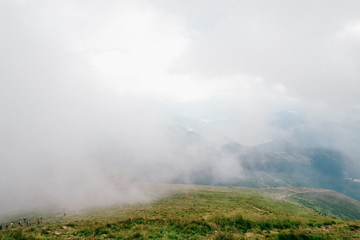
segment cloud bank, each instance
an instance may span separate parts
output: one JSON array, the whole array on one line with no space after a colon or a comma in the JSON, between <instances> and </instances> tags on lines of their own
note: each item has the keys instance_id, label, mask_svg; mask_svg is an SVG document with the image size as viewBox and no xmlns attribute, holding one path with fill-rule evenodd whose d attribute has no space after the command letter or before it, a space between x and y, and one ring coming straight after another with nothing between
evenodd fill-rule
<instances>
[{"instance_id":1,"label":"cloud bank","mask_svg":"<svg viewBox=\"0 0 360 240\"><path fill-rule=\"evenodd\" d=\"M305 145L336 148L351 156L355 165L359 166L358 153L360 126L359 68L360 62L360 19L358 15L360 4L356 1L304 1L297 3L282 1L226 1L106 1L1 1L0 6L0 28L2 35L0 42L0 173L1 187L0 204L8 209L2 215L17 210L47 204L65 208L85 207L151 198L138 183L150 181L164 182L179 179L189 182L188 174L208 166L216 166L218 179L228 179L242 172L232 158L218 151L222 144L231 141L246 145L254 145L274 140L293 139Z\"/></svg>"}]
</instances>

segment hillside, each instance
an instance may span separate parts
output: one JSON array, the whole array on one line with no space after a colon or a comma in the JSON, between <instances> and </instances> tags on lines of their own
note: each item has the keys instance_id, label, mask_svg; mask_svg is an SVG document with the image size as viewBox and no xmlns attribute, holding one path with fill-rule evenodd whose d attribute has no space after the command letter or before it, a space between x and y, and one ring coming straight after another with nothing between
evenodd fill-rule
<instances>
[{"instance_id":1,"label":"hillside","mask_svg":"<svg viewBox=\"0 0 360 240\"><path fill-rule=\"evenodd\" d=\"M190 183L205 185L232 186L238 186L259 188L280 187L288 187L292 186L301 187L330 189L339 192L356 199L360 201L360 182L354 180L360 178L350 158L344 154L336 150L332 149L303 146L289 142L283 141L275 141L259 145L252 147L246 147L234 142L229 142L220 146L215 144L209 146L205 149L200 150L206 153L204 158L209 160L201 164L196 165L197 167L177 178L171 183ZM182 142L196 142L198 145L205 144L201 139L201 135L194 132L181 136L186 139Z\"/></svg>"},{"instance_id":2,"label":"hillside","mask_svg":"<svg viewBox=\"0 0 360 240\"><path fill-rule=\"evenodd\" d=\"M16 227L0 231L0 239L153 239L292 239L360 239L360 221L339 219L335 216L342 216L346 218L359 218L360 202L331 191L302 188L290 188L256 189L237 187L219 187L188 185L164 185L154 188L154 192L167 196L151 203L99 209L94 209L86 213L51 216L26 216L33 224L32 226ZM36 217L44 217L40 224L36 224ZM11 220L16 223L17 217Z\"/></svg>"},{"instance_id":3,"label":"hillside","mask_svg":"<svg viewBox=\"0 0 360 240\"><path fill-rule=\"evenodd\" d=\"M283 188L275 188L267 190L264 190L265 195L267 193L272 197L278 200L288 201L295 202L316 212L321 215L323 215L341 219L360 220L360 202L356 200L339 193L331 190L319 189L314 189L299 187L287 187Z\"/></svg>"}]
</instances>

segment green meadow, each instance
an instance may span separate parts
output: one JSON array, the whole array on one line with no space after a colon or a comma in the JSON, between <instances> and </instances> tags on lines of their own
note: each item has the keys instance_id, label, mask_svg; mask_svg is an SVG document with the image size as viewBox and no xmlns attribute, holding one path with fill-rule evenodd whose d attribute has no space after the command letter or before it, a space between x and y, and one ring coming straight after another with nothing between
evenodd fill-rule
<instances>
[{"instance_id":1,"label":"green meadow","mask_svg":"<svg viewBox=\"0 0 360 240\"><path fill-rule=\"evenodd\" d=\"M300 188L255 189L238 187L219 187L188 185L165 185L160 188L153 188L164 197L148 203L89 210L80 214L56 215L45 217L39 225L35 224L37 216L29 216L33 225L20 227L16 225L9 229L0 231L0 239L360 239L360 221L358 221L360 203L343 195L331 191ZM16 223L16 217L12 221Z\"/></svg>"}]
</instances>

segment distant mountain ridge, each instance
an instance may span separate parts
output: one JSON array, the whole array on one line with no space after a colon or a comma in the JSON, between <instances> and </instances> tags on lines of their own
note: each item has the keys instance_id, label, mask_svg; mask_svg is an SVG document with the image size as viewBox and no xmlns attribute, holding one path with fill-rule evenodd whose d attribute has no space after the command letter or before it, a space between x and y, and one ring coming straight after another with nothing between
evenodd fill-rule
<instances>
[{"instance_id":1,"label":"distant mountain ridge","mask_svg":"<svg viewBox=\"0 0 360 240\"><path fill-rule=\"evenodd\" d=\"M247 179L230 183L232 184L256 187L270 187L293 186L298 186L316 188L324 188L337 191L360 200L360 184L348 179L351 169L347 169L347 163L349 160L345 155L333 149L319 148L307 148L301 147L289 142L272 142L264 144L249 148L241 148L233 143L224 146L224 149L231 152L238 160L242 168L246 169ZM222 185L226 183L218 183Z\"/></svg>"},{"instance_id":2,"label":"distant mountain ridge","mask_svg":"<svg viewBox=\"0 0 360 240\"><path fill-rule=\"evenodd\" d=\"M210 144L208 148L214 149L209 156L213 162L204 163L202 167L191 171L187 176L185 181L180 177L171 182L180 183L189 183L209 185L230 185L250 187L259 187L263 188L272 187L288 187L292 186L314 188L321 188L333 190L354 198L360 201L360 183L352 180L360 177L354 175L350 164L350 159L342 153L333 149L315 147L301 146L295 143L287 141L274 141L252 147L244 146L232 140L218 146L219 141L216 143L206 143ZM213 163L215 161L221 162L223 156L235 159L237 167L242 171L228 178L219 178L217 172L220 170ZM185 131L181 134L182 142L192 144L206 141L201 134L193 130L189 131ZM175 130L179 132L183 131L179 127Z\"/></svg>"}]
</instances>

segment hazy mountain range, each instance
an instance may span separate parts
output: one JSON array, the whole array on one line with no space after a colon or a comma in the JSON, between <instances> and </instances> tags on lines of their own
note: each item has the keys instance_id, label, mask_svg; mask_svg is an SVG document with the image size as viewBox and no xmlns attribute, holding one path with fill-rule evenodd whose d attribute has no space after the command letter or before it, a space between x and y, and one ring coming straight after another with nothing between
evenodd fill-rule
<instances>
[{"instance_id":1,"label":"hazy mountain range","mask_svg":"<svg viewBox=\"0 0 360 240\"><path fill-rule=\"evenodd\" d=\"M274 141L250 147L242 145L236 142L230 140L222 144L220 140L209 143L202 134L191 128L178 126L172 129L172 134L177 136L190 145L206 145L205 149L206 153L209 157L209 162L203 161L204 164L192 170L187 176L185 181L183 175L172 181L175 182L189 182L197 184L212 185L234 185L250 187L259 187L263 188L272 187L299 186L303 187L331 189L347 195L356 199L360 200L360 176L358 176L350 158L343 153L334 149L306 146L287 141ZM228 159L232 159L230 167L233 171L227 171L227 176L221 173L222 163L229 166Z\"/></svg>"}]
</instances>

